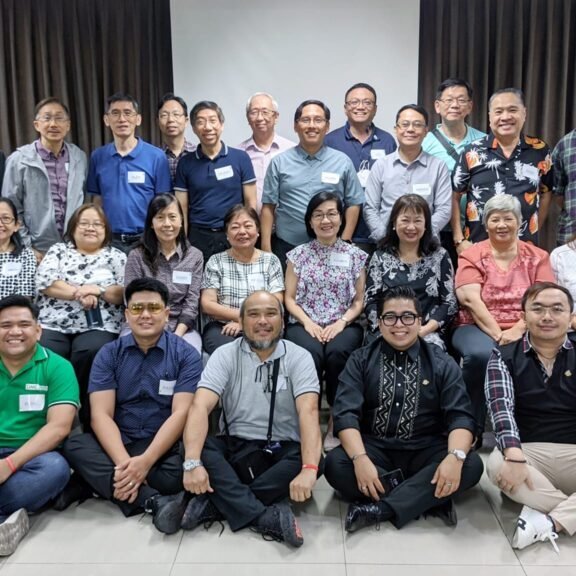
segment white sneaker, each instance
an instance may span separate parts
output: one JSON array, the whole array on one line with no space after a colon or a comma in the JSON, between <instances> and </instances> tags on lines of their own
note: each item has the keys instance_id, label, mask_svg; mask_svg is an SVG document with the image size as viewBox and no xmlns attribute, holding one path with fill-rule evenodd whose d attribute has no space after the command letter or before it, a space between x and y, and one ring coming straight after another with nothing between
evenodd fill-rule
<instances>
[{"instance_id":1,"label":"white sneaker","mask_svg":"<svg viewBox=\"0 0 576 576\"><path fill-rule=\"evenodd\" d=\"M16 549L20 541L29 532L29 521L27 513L25 509L21 508L8 517L0 526L0 556L7 556L12 554Z\"/></svg>"},{"instance_id":2,"label":"white sneaker","mask_svg":"<svg viewBox=\"0 0 576 576\"><path fill-rule=\"evenodd\" d=\"M555 541L559 535L555 532L553 522L547 515L542 513L527 506L524 506L517 521L517 527L512 540L512 547L518 549L523 549L532 544L541 541L549 541L553 546L556 552L559 553L558 547Z\"/></svg>"}]
</instances>

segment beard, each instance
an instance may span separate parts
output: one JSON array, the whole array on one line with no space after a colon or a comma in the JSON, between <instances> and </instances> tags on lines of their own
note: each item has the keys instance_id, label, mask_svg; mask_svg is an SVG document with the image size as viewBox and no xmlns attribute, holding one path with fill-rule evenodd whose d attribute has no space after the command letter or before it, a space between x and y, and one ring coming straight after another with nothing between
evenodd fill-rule
<instances>
[{"instance_id":1,"label":"beard","mask_svg":"<svg viewBox=\"0 0 576 576\"><path fill-rule=\"evenodd\" d=\"M275 347L281 338L282 334L278 333L276 336L268 340L261 340L257 341L250 338L244 334L244 338L252 350L267 350L271 348Z\"/></svg>"}]
</instances>

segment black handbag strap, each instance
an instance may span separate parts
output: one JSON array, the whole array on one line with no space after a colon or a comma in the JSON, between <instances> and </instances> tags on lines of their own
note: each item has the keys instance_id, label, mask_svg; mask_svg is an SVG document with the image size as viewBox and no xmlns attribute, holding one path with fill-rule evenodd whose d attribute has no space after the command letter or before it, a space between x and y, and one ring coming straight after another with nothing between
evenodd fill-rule
<instances>
[{"instance_id":1,"label":"black handbag strap","mask_svg":"<svg viewBox=\"0 0 576 576\"><path fill-rule=\"evenodd\" d=\"M458 152L456 151L454 147L441 132L436 126L431 132L445 149L451 158L458 162L459 156Z\"/></svg>"},{"instance_id":2,"label":"black handbag strap","mask_svg":"<svg viewBox=\"0 0 576 576\"><path fill-rule=\"evenodd\" d=\"M274 360L272 372L272 385L269 417L267 433L267 445L271 445L272 435L273 419L278 378L280 365L280 358ZM223 404L222 405L222 412L226 435L230 436L229 428Z\"/></svg>"}]
</instances>

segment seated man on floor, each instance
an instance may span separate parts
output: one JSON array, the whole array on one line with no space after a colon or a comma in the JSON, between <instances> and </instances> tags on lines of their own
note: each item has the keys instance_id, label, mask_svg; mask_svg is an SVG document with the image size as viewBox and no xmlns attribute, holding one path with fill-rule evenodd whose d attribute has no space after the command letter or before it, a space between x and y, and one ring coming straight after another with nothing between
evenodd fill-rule
<instances>
[{"instance_id":1,"label":"seated man on floor","mask_svg":"<svg viewBox=\"0 0 576 576\"><path fill-rule=\"evenodd\" d=\"M385 291L379 305L379 327L381 336L371 344L352 353L341 376L333 409L334 430L343 445L330 452L326 459L325 472L328 482L350 503L345 522L345 531L354 532L363 527L390 520L398 529L424 513L440 516L451 526L457 523L451 497L476 485L482 475L483 465L479 455L470 452L475 424L461 373L455 361L434 344L430 344L418 337L421 321L420 303L411 288L402 286Z\"/></svg>"},{"instance_id":2,"label":"seated man on floor","mask_svg":"<svg viewBox=\"0 0 576 576\"><path fill-rule=\"evenodd\" d=\"M182 459L180 453L180 442L187 416L201 371L201 360L197 351L181 338L165 329L169 317L168 290L164 284L153 278L137 278L125 288L126 318L132 333L104 346L96 355L91 371L88 391L90 396L92 432L69 438L64 447L64 454L76 472L95 493L116 503L127 517L146 510L152 512L155 526L162 531L169 520L164 512L182 491Z\"/></svg>"},{"instance_id":3,"label":"seated man on floor","mask_svg":"<svg viewBox=\"0 0 576 576\"><path fill-rule=\"evenodd\" d=\"M526 290L522 300L522 308L527 330L522 339L494 350L488 364L485 387L489 413L493 423L497 444L487 463L487 475L509 498L524 505L518 520L512 543L513 548L522 549L536 542L549 540L558 552L555 541L561 531L573 536L576 530L576 350L567 335L572 320L573 299L568 289L549 282L535 284Z\"/></svg>"},{"instance_id":4,"label":"seated man on floor","mask_svg":"<svg viewBox=\"0 0 576 576\"><path fill-rule=\"evenodd\" d=\"M38 322L38 309L27 297L14 295L0 300L0 557L12 554L29 528L27 512L36 512L63 490L70 476L69 464L55 449L69 435L79 403L79 389L72 365L66 360L44 348L38 342L42 330Z\"/></svg>"},{"instance_id":5,"label":"seated man on floor","mask_svg":"<svg viewBox=\"0 0 576 576\"><path fill-rule=\"evenodd\" d=\"M318 409L319 385L312 357L306 350L281 338L283 323L283 307L274 295L264 291L256 291L243 301L239 314L244 337L220 347L212 354L202 375L188 419L184 437L186 459L184 463L184 488L195 495L182 517L182 529L191 529L204 522L226 519L234 532L249 525L254 531L295 547L302 546L303 539L287 499L303 502L309 499L318 476L321 453L321 438ZM223 405L219 437L207 437L209 413L217 406L219 399Z\"/></svg>"}]
</instances>

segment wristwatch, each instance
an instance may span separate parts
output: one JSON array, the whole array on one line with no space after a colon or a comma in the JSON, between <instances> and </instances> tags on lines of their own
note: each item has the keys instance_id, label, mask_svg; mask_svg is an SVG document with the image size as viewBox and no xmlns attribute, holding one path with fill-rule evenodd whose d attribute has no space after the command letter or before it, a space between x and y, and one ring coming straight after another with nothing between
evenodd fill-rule
<instances>
[{"instance_id":1,"label":"wristwatch","mask_svg":"<svg viewBox=\"0 0 576 576\"><path fill-rule=\"evenodd\" d=\"M466 452L462 450L458 449L448 450L448 454L451 454L455 456L459 461L463 462L466 460L467 456Z\"/></svg>"},{"instance_id":2,"label":"wristwatch","mask_svg":"<svg viewBox=\"0 0 576 576\"><path fill-rule=\"evenodd\" d=\"M196 468L201 467L205 466L204 465L201 459L196 460L192 459L189 459L184 461L182 466L184 471L191 471L195 469Z\"/></svg>"}]
</instances>

